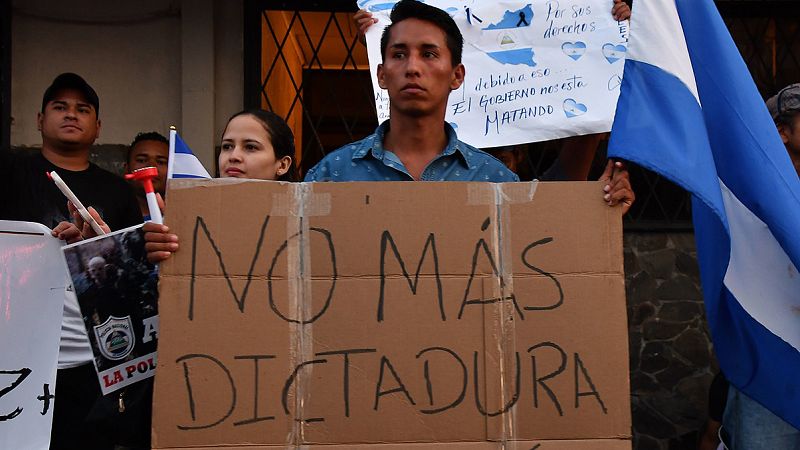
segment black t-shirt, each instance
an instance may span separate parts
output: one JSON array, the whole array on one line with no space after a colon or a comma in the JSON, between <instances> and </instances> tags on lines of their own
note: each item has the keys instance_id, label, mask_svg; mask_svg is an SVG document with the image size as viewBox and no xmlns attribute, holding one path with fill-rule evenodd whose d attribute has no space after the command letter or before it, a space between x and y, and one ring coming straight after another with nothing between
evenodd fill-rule
<instances>
[{"instance_id":1,"label":"black t-shirt","mask_svg":"<svg viewBox=\"0 0 800 450\"><path fill-rule=\"evenodd\" d=\"M137 201L131 188L125 180L91 163L86 170L72 171L60 168L51 163L38 152L28 152L13 154L0 152L0 190L4 199L0 202L0 219L37 222L53 229L60 221L71 221L67 207L67 200L52 180L47 177L46 172L55 170L78 198L86 207L93 206L113 231L141 223L142 219Z\"/></svg>"}]
</instances>

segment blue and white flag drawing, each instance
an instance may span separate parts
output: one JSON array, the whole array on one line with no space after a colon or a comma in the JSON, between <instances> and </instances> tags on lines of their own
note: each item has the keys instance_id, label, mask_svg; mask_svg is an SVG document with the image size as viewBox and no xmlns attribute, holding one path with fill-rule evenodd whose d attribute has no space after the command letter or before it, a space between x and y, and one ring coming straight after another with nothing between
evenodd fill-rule
<instances>
[{"instance_id":1,"label":"blue and white flag drawing","mask_svg":"<svg viewBox=\"0 0 800 450\"><path fill-rule=\"evenodd\" d=\"M623 80L608 155L627 159L665 176L691 192L695 232L708 322L721 368L731 383L794 426L800 428L800 276L797 270L800 265L800 183L771 118L738 51L712 0L651 0L635 3Z\"/></svg>"},{"instance_id":2,"label":"blue and white flag drawing","mask_svg":"<svg viewBox=\"0 0 800 450\"><path fill-rule=\"evenodd\" d=\"M208 172L186 143L181 139L176 130L170 130L169 143L168 179L183 178L211 178Z\"/></svg>"}]
</instances>

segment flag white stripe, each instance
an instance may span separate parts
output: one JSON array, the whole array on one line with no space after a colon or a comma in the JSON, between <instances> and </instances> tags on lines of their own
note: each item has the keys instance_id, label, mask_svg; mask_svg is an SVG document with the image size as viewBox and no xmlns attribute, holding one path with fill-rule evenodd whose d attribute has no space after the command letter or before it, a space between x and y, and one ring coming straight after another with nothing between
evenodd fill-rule
<instances>
[{"instance_id":1,"label":"flag white stripe","mask_svg":"<svg viewBox=\"0 0 800 450\"><path fill-rule=\"evenodd\" d=\"M746 207L720 179L720 184L731 236L731 252L729 264L724 280L726 286L748 314L790 345L800 351L800 274L786 253L770 231L768 226Z\"/></svg>"},{"instance_id":2,"label":"flag white stripe","mask_svg":"<svg viewBox=\"0 0 800 450\"><path fill-rule=\"evenodd\" d=\"M631 40L627 53L629 58L656 66L675 76L683 82L700 104L698 91L682 27L674 0L645 0L634 3L634 11L630 22L631 34L636 36L635 40Z\"/></svg>"},{"instance_id":3,"label":"flag white stripe","mask_svg":"<svg viewBox=\"0 0 800 450\"><path fill-rule=\"evenodd\" d=\"M173 176L182 175L195 175L203 178L207 178L208 174L205 168L193 154L179 153L174 153L173 167L178 167L181 169L177 173L173 170Z\"/></svg>"}]
</instances>

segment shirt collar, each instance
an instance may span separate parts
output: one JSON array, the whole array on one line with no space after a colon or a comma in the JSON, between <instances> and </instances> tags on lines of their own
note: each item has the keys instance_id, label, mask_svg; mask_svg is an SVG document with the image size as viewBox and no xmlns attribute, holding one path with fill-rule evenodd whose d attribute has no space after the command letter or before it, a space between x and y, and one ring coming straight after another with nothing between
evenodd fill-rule
<instances>
[{"instance_id":1,"label":"shirt collar","mask_svg":"<svg viewBox=\"0 0 800 450\"><path fill-rule=\"evenodd\" d=\"M352 156L352 160L362 159L366 157L368 153L372 153L373 157L379 160L383 160L385 152L383 145L384 136L389 127L389 119L378 126L374 134L362 140L358 145ZM444 126L448 141L441 155L452 155L457 152L462 161L468 169L474 169L475 166L473 153L476 152L474 148L458 140L456 132L449 123L444 122Z\"/></svg>"}]
</instances>

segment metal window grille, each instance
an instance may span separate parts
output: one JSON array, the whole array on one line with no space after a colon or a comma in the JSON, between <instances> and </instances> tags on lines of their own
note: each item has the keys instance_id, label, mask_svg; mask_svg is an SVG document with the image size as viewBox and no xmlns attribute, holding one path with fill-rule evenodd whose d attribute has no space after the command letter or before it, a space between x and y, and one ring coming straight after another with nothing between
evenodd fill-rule
<instances>
[{"instance_id":1,"label":"metal window grille","mask_svg":"<svg viewBox=\"0 0 800 450\"><path fill-rule=\"evenodd\" d=\"M327 153L348 142L362 138L373 131L376 125L375 112L365 48L358 42L351 15L356 11L355 0L302 0L290 1L246 0L245 8L245 104L250 107L262 107L283 116L295 132L299 165L304 173ZM800 80L800 1L752 1L718 0L717 5L763 97L771 96L782 87ZM638 199L625 219L626 229L649 230L691 230L691 202L687 193L659 175L637 167L631 167L631 179ZM527 145L527 160L523 168L527 176L541 174L555 158L558 143L538 143ZM599 150L591 176L599 175L605 162L604 152Z\"/></svg>"},{"instance_id":2,"label":"metal window grille","mask_svg":"<svg viewBox=\"0 0 800 450\"><path fill-rule=\"evenodd\" d=\"M295 133L296 147L296 159L303 174L327 153L344 144L360 138L372 132L376 125L375 110L365 46L358 41L352 15L356 10L355 1L326 0L322 1L250 1L245 4L245 79L246 105L271 110L285 118Z\"/></svg>"}]
</instances>

